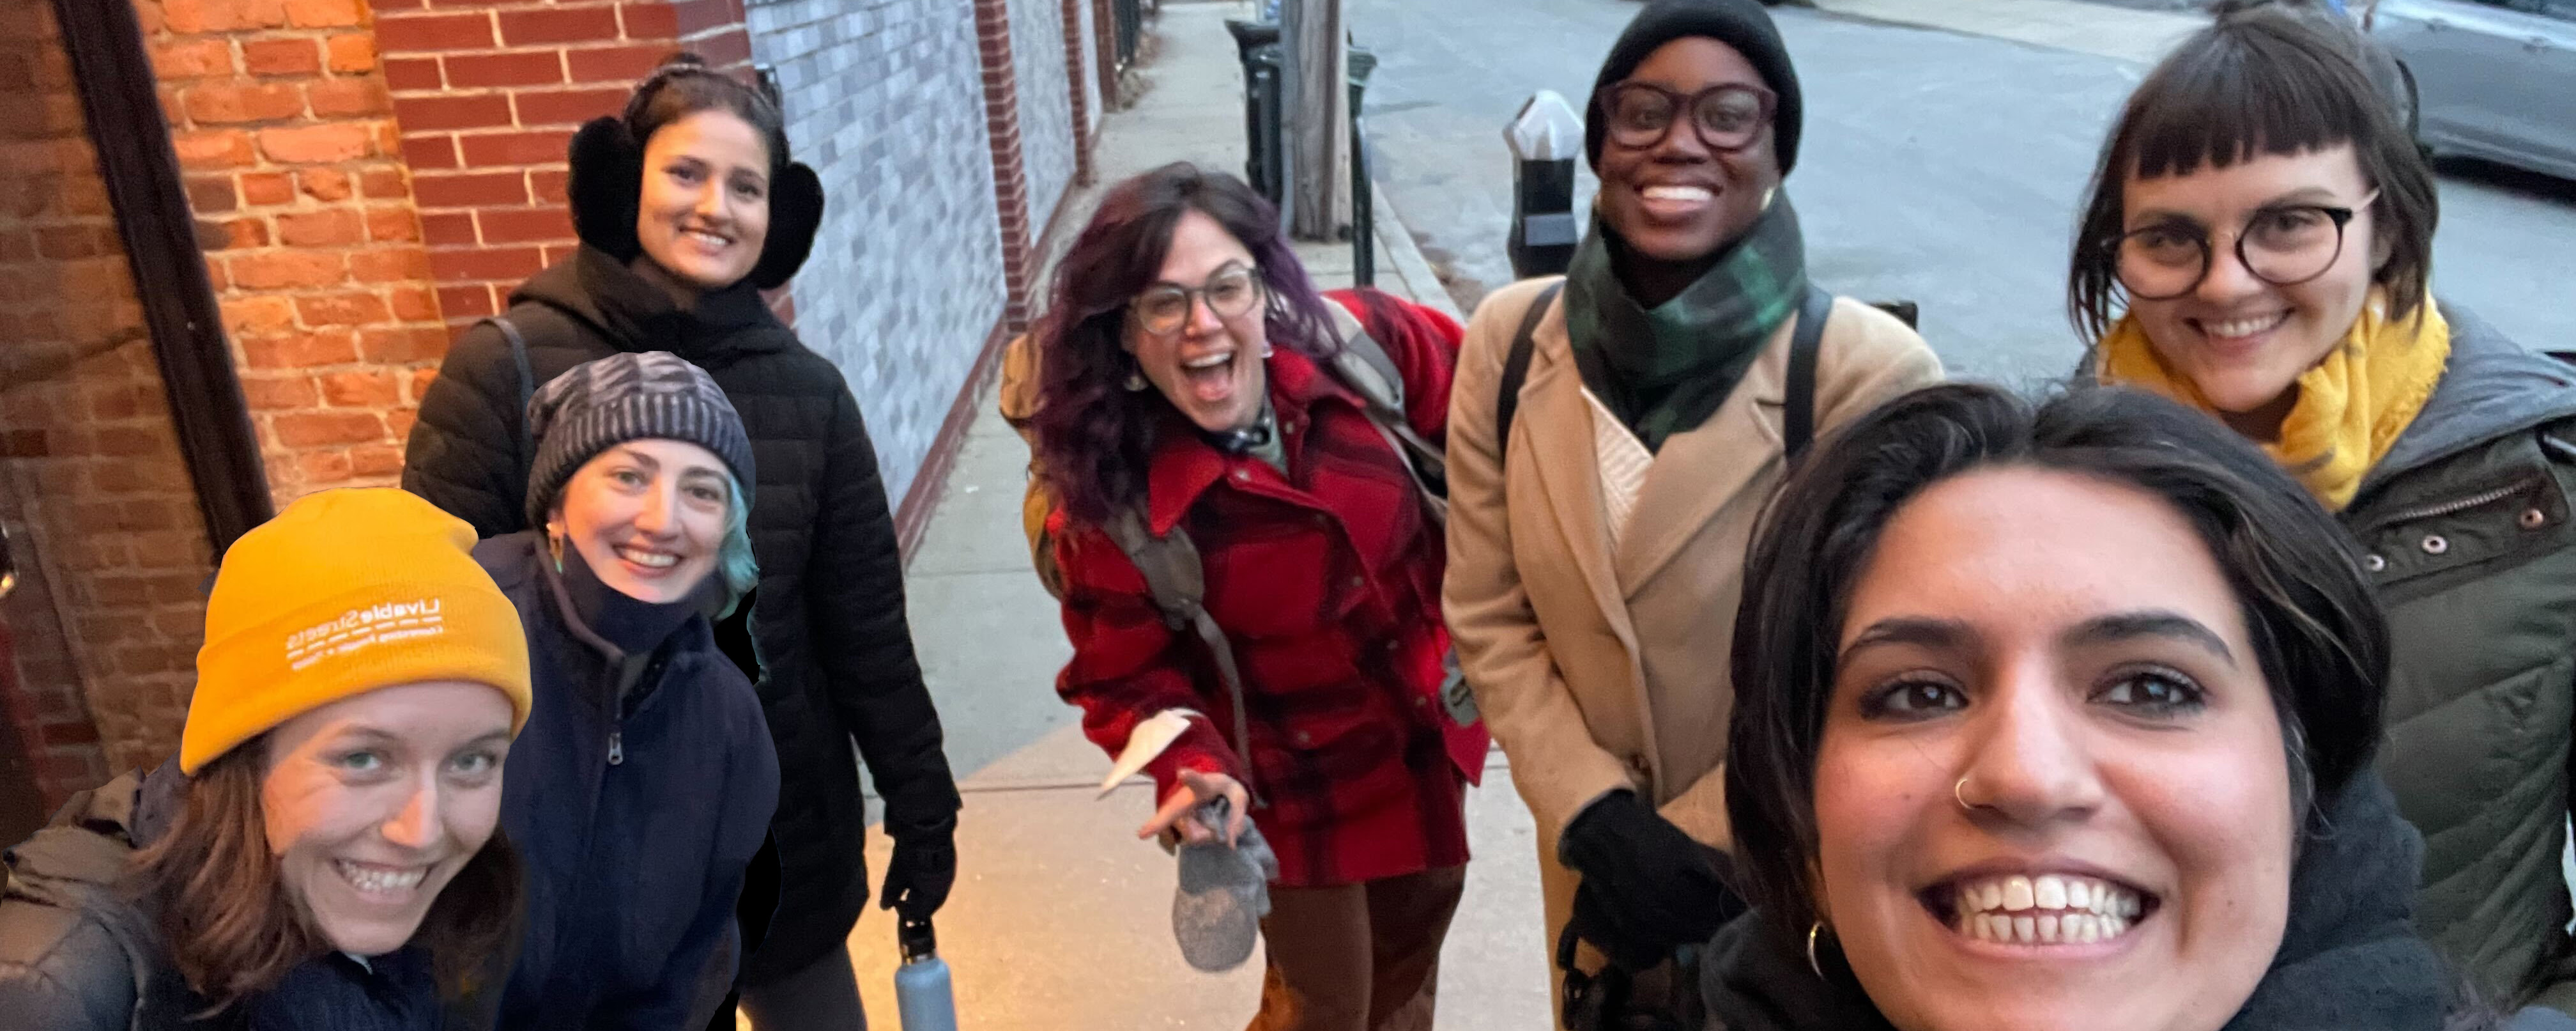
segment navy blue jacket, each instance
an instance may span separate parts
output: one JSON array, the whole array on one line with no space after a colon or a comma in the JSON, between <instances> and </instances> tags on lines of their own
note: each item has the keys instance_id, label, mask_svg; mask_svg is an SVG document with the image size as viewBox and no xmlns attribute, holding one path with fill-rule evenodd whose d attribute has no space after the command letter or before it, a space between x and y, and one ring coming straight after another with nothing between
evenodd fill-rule
<instances>
[{"instance_id":1,"label":"navy blue jacket","mask_svg":"<svg viewBox=\"0 0 2576 1031\"><path fill-rule=\"evenodd\" d=\"M778 763L761 705L749 681L718 649L706 619L694 616L667 638L621 703L616 649L586 628L573 608L538 531L486 539L474 555L517 606L529 639L534 691L532 714L506 762L502 823L527 869L527 936L503 994L500 1029L678 1029L688 1022L710 962L733 963L716 952L733 932L734 908L747 865L763 841L779 796Z\"/></svg>"}]
</instances>

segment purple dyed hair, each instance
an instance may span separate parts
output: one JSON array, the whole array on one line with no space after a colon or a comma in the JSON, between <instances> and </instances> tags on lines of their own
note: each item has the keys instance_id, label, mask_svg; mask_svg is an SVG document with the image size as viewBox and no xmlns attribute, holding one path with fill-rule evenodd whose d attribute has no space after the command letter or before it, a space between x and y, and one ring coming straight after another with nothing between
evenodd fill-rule
<instances>
[{"instance_id":1,"label":"purple dyed hair","mask_svg":"<svg viewBox=\"0 0 2576 1031\"><path fill-rule=\"evenodd\" d=\"M1123 386L1138 366L1122 345L1131 299L1157 280L1176 227L1186 212L1197 211L1215 220L1252 254L1265 288L1267 342L1322 360L1341 347L1324 300L1291 250L1273 206L1235 176L1180 161L1139 175L1111 187L1060 263L1052 282L1049 308L1035 330L1039 361L1040 405L1034 417L1036 456L1046 482L1071 518L1099 526L1119 508L1143 502L1154 435L1177 412L1158 390L1129 391Z\"/></svg>"}]
</instances>

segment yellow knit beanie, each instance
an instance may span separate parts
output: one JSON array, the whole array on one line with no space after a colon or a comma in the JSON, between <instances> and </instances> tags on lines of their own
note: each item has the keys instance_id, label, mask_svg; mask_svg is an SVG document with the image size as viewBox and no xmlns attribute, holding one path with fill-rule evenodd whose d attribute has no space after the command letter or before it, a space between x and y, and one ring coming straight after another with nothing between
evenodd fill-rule
<instances>
[{"instance_id":1,"label":"yellow knit beanie","mask_svg":"<svg viewBox=\"0 0 2576 1031\"><path fill-rule=\"evenodd\" d=\"M470 526L407 491L379 488L330 490L305 497L239 538L224 555L207 608L205 640L181 745L181 771L191 775L233 748L303 713L383 687L431 681L465 681L486 684L507 695L514 709L513 732L525 723L531 704L531 675L524 631L515 607L470 554L476 538Z\"/></svg>"}]
</instances>

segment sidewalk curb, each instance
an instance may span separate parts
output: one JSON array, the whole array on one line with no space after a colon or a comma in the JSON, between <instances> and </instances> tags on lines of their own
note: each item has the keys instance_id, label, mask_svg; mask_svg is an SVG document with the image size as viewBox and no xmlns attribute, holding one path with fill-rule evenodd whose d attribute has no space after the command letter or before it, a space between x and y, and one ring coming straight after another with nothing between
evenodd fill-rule
<instances>
[{"instance_id":1,"label":"sidewalk curb","mask_svg":"<svg viewBox=\"0 0 2576 1031\"><path fill-rule=\"evenodd\" d=\"M1463 325L1466 320L1416 243L1411 230L1389 198L1382 184L1372 180L1374 226L1378 240L1378 249L1392 268L1405 282L1416 302L1443 312Z\"/></svg>"}]
</instances>

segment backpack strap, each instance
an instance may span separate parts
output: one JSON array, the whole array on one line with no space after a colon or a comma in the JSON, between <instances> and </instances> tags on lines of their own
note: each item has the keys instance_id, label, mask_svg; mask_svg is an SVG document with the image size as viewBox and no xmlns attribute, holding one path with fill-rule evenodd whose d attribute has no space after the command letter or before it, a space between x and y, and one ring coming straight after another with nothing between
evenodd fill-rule
<instances>
[{"instance_id":1,"label":"backpack strap","mask_svg":"<svg viewBox=\"0 0 2576 1031\"><path fill-rule=\"evenodd\" d=\"M1447 509L1444 447L1421 436L1412 426L1406 410L1402 377L1391 356L1353 314L1339 304L1327 302L1343 343L1327 365L1338 380L1362 396L1367 418L1402 459L1434 519L1444 525Z\"/></svg>"},{"instance_id":2,"label":"backpack strap","mask_svg":"<svg viewBox=\"0 0 2576 1031\"><path fill-rule=\"evenodd\" d=\"M527 412L535 387L526 341L522 333L506 315L494 315L481 320L496 327L503 335L509 345L517 377L517 406L511 414L514 430L513 446L517 469L521 471L523 480L534 459Z\"/></svg>"},{"instance_id":3,"label":"backpack strap","mask_svg":"<svg viewBox=\"0 0 2576 1031\"><path fill-rule=\"evenodd\" d=\"M1191 631L1205 644L1233 704L1233 745L1245 772L1246 787L1256 806L1262 804L1258 790L1250 781L1252 760L1249 748L1247 695L1234 652L1222 629L1203 606L1205 591L1204 568L1194 544L1179 526L1162 536L1153 535L1141 510L1129 507L1114 514L1102 528L1145 578L1148 591L1168 626L1176 632Z\"/></svg>"},{"instance_id":4,"label":"backpack strap","mask_svg":"<svg viewBox=\"0 0 2576 1031\"><path fill-rule=\"evenodd\" d=\"M1508 443L1518 404L1518 396L1525 381L1534 349L1534 333L1563 287L1564 281L1562 277L1541 290L1525 313L1506 358L1497 399L1497 455L1507 465Z\"/></svg>"},{"instance_id":5,"label":"backpack strap","mask_svg":"<svg viewBox=\"0 0 2576 1031\"><path fill-rule=\"evenodd\" d=\"M1816 370L1823 332L1832 312L1834 297L1811 282L1798 315L1798 323L1793 333L1785 393L1784 432L1784 455L1793 461L1811 443L1814 435Z\"/></svg>"}]
</instances>

